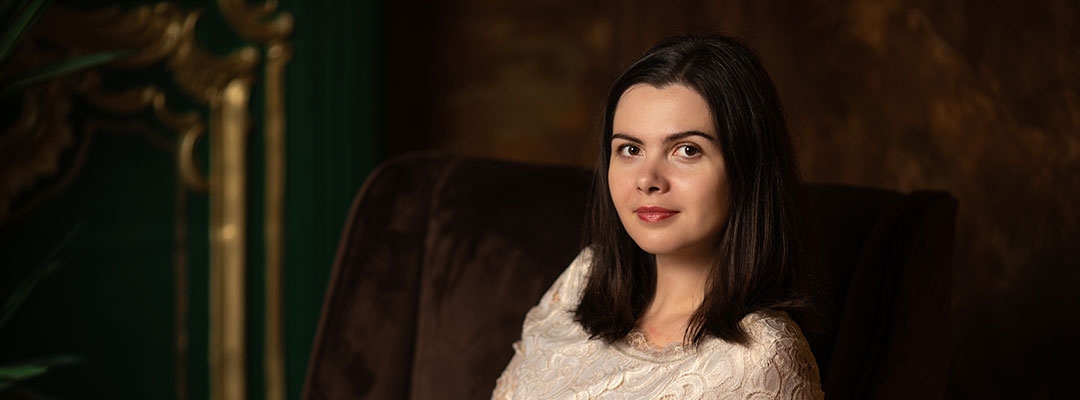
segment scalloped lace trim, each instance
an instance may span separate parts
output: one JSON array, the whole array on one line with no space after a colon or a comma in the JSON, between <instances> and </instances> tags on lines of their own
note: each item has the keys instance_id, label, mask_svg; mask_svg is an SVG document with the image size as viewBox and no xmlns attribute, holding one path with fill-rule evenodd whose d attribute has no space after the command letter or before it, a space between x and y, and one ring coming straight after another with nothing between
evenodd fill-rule
<instances>
[{"instance_id":1,"label":"scalloped lace trim","mask_svg":"<svg viewBox=\"0 0 1080 400\"><path fill-rule=\"evenodd\" d=\"M683 355L687 352L685 346L681 343L674 342L662 347L653 346L648 340L643 332L634 330L630 332L624 340L627 345L631 348L657 358L669 358Z\"/></svg>"}]
</instances>

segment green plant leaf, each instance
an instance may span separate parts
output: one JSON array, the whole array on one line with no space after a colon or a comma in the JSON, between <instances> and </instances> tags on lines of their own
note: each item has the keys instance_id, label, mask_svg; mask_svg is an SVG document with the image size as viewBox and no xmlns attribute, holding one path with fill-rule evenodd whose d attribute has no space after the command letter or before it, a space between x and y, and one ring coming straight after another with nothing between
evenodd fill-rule
<instances>
[{"instance_id":1,"label":"green plant leaf","mask_svg":"<svg viewBox=\"0 0 1080 400\"><path fill-rule=\"evenodd\" d=\"M129 51L113 51L92 54L73 58L56 63L20 76L13 79L12 82L5 85L0 90L0 98L5 98L15 94L27 87L52 79L84 69L107 63L127 55Z\"/></svg>"},{"instance_id":2,"label":"green plant leaf","mask_svg":"<svg viewBox=\"0 0 1080 400\"><path fill-rule=\"evenodd\" d=\"M29 364L40 365L48 367L66 366L81 363L85 360L82 356L68 355L56 355L54 356L44 357L26 360L22 361L21 364Z\"/></svg>"},{"instance_id":3,"label":"green plant leaf","mask_svg":"<svg viewBox=\"0 0 1080 400\"><path fill-rule=\"evenodd\" d=\"M17 364L0 366L0 393L14 388L16 383L46 374L51 368L79 363L83 361L81 357L69 355L60 355L28 360Z\"/></svg>"},{"instance_id":4,"label":"green plant leaf","mask_svg":"<svg viewBox=\"0 0 1080 400\"><path fill-rule=\"evenodd\" d=\"M59 261L56 259L61 249L73 238L75 234L81 227L81 223L74 226L65 236L61 241L41 263L31 271L30 275L20 283L11 296L4 305L2 311L0 311L0 331L4 326L40 280L51 272L59 265Z\"/></svg>"},{"instance_id":5,"label":"green plant leaf","mask_svg":"<svg viewBox=\"0 0 1080 400\"><path fill-rule=\"evenodd\" d=\"M51 0L30 0L30 2L21 8L16 8L16 14L21 10L21 14L17 14L12 23L0 33L0 67L4 66L7 62L14 50L33 24L35 23Z\"/></svg>"},{"instance_id":6,"label":"green plant leaf","mask_svg":"<svg viewBox=\"0 0 1080 400\"><path fill-rule=\"evenodd\" d=\"M48 371L48 367L40 365L27 364L25 365L0 366L0 380L11 381L17 381L31 378L42 375Z\"/></svg>"}]
</instances>

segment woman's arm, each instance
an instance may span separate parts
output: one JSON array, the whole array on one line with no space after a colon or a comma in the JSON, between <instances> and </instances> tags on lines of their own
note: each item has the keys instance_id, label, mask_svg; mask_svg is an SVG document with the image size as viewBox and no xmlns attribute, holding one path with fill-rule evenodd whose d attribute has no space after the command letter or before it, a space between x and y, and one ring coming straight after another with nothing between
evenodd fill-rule
<instances>
[{"instance_id":1,"label":"woman's arm","mask_svg":"<svg viewBox=\"0 0 1080 400\"><path fill-rule=\"evenodd\" d=\"M821 388L818 367L809 345L796 324L785 315L780 317L774 315L757 320L750 329L757 329L760 335L750 349L754 362L744 381L744 387L747 399L796 399L819 400L825 398Z\"/></svg>"}]
</instances>

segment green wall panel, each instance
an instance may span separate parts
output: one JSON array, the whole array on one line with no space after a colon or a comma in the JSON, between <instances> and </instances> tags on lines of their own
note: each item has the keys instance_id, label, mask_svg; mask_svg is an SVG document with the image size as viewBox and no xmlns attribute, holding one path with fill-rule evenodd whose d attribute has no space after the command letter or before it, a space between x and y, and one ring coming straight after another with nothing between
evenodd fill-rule
<instances>
[{"instance_id":1,"label":"green wall panel","mask_svg":"<svg viewBox=\"0 0 1080 400\"><path fill-rule=\"evenodd\" d=\"M288 105L288 142L286 242L286 322L288 398L298 398L326 286L341 230L353 197L367 175L380 160L379 79L381 32L379 2L339 1L283 1L282 6L296 17L294 60L289 65L286 94Z\"/></svg>"}]
</instances>

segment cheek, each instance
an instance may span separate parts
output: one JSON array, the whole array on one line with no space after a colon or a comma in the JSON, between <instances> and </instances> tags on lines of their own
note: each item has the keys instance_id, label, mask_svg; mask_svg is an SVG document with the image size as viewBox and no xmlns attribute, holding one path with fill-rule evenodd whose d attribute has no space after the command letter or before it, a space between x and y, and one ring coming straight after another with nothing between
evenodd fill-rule
<instances>
[{"instance_id":1,"label":"cheek","mask_svg":"<svg viewBox=\"0 0 1080 400\"><path fill-rule=\"evenodd\" d=\"M625 200L627 185L622 173L616 168L611 168L608 173L608 187L612 200L618 205Z\"/></svg>"},{"instance_id":2,"label":"cheek","mask_svg":"<svg viewBox=\"0 0 1080 400\"><path fill-rule=\"evenodd\" d=\"M710 221L722 223L727 219L728 210L730 206L730 198L726 180L724 179L718 180L713 176L708 176L698 180L690 184L697 190L696 202Z\"/></svg>"}]
</instances>

